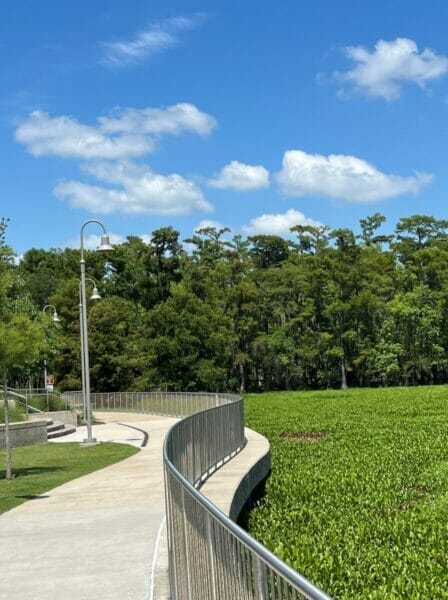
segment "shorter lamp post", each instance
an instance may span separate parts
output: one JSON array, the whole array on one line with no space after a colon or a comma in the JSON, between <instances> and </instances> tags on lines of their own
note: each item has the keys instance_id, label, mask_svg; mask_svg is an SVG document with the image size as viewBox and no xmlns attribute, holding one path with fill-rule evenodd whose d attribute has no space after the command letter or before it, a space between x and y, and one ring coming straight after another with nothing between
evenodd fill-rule
<instances>
[{"instance_id":1,"label":"shorter lamp post","mask_svg":"<svg viewBox=\"0 0 448 600\"><path fill-rule=\"evenodd\" d=\"M82 313L83 315L82 307L81 280L79 286L79 312L80 326L81 348L81 361L82 383L83 405L83 419L85 423L87 419L86 397L85 386L85 360L84 353L83 330L83 320ZM93 283L93 289L89 300L96 300L101 299L97 286L94 280L91 278L86 277L86 281Z\"/></svg>"},{"instance_id":2,"label":"shorter lamp post","mask_svg":"<svg viewBox=\"0 0 448 600\"><path fill-rule=\"evenodd\" d=\"M84 362L84 382L83 391L85 396L87 429L87 436L83 442L87 444L92 444L96 443L96 439L92 435L92 423L90 389L89 355L88 346L87 316L86 303L86 281L85 270L84 247L84 230L87 225L91 223L98 224L102 230L101 242L97 250L101 252L113 250L105 226L98 220L91 219L83 223L80 232L80 265L81 279L80 283L81 295L81 308L82 326L81 345L83 350Z\"/></svg>"},{"instance_id":3,"label":"shorter lamp post","mask_svg":"<svg viewBox=\"0 0 448 600\"><path fill-rule=\"evenodd\" d=\"M49 397L47 385L47 362L45 358L44 361L44 385L46 396L47 412L49 409ZM60 319L57 313L55 306L51 304L48 304L43 307L42 312L45 313L49 308L53 310L52 317L52 321L55 322L60 322Z\"/></svg>"},{"instance_id":4,"label":"shorter lamp post","mask_svg":"<svg viewBox=\"0 0 448 600\"><path fill-rule=\"evenodd\" d=\"M60 318L58 316L57 311L54 305L50 304L48 304L43 307L42 312L46 312L48 308L51 308L53 311L52 318L53 322L60 322Z\"/></svg>"}]
</instances>

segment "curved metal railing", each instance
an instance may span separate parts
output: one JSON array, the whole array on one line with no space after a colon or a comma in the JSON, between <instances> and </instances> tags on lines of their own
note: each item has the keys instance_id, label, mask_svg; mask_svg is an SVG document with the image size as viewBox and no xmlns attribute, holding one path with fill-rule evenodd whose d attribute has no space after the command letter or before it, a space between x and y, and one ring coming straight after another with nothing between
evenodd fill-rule
<instances>
[{"instance_id":1,"label":"curved metal railing","mask_svg":"<svg viewBox=\"0 0 448 600\"><path fill-rule=\"evenodd\" d=\"M279 559L217 508L199 491L200 486L214 471L240 451L245 445L243 399L235 395L155 392L113 393L91 394L92 408L98 410L125 410L186 417L175 424L166 435L164 445L164 462L169 564L170 598L176 600L294 600L301 598L316 600L330 600L329 596ZM64 394L75 407L82 400L82 393L75 392Z\"/></svg>"},{"instance_id":2,"label":"curved metal railing","mask_svg":"<svg viewBox=\"0 0 448 600\"><path fill-rule=\"evenodd\" d=\"M230 394L225 394L181 392L112 392L90 393L92 410L103 410L131 412L143 412L178 417L187 416L200 411L227 403L237 396ZM83 396L81 391L69 391L62 394L63 398L72 406L81 412L83 406Z\"/></svg>"}]
</instances>

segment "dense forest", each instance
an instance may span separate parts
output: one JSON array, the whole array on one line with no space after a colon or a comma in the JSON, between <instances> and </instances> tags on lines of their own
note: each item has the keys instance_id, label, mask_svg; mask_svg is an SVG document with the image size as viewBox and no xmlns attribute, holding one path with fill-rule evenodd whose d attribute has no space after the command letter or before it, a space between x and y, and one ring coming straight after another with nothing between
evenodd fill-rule
<instances>
[{"instance_id":1,"label":"dense forest","mask_svg":"<svg viewBox=\"0 0 448 600\"><path fill-rule=\"evenodd\" d=\"M166 389L170 390L251 391L427 384L448 381L448 222L420 214L400 219L392 236L380 233L386 218L377 213L360 221L359 231L298 225L291 229L292 237L287 239L273 235L233 236L228 229L203 228L184 241L171 226L154 230L149 243L131 235L108 255L88 251L86 255L87 273L97 284L103 300L88 302L91 377L93 391ZM42 365L45 357L60 389L80 389L79 308L79 249L30 249L18 260L7 243L7 220L0 223L0 324L5 315L24 314L41 325L47 341L38 358L27 365L28 374L15 372L16 383L24 384L24 378L42 386ZM56 307L61 320L56 326L42 309L48 302Z\"/></svg>"}]
</instances>

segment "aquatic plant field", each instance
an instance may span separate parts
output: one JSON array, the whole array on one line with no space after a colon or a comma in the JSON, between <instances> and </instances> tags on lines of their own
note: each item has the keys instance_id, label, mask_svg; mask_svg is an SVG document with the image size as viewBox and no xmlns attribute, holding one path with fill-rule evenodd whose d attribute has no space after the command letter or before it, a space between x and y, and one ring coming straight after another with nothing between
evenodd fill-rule
<instances>
[{"instance_id":1,"label":"aquatic plant field","mask_svg":"<svg viewBox=\"0 0 448 600\"><path fill-rule=\"evenodd\" d=\"M346 391L288 392L246 395L246 424L266 436L271 442L273 467L266 486L266 494L250 512L248 526L250 533L292 566L333 597L339 599L448 598L448 385L409 388L355 389Z\"/></svg>"}]
</instances>

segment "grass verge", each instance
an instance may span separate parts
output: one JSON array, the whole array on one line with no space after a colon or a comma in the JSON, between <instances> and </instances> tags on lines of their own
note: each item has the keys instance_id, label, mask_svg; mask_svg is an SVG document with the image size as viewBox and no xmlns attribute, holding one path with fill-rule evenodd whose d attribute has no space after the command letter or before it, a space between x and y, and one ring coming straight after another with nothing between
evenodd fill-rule
<instances>
[{"instance_id":1,"label":"grass verge","mask_svg":"<svg viewBox=\"0 0 448 600\"><path fill-rule=\"evenodd\" d=\"M104 443L89 447L81 447L78 443L50 444L45 444L13 449L13 480L5 480L5 452L0 452L0 499L0 514L28 500L36 497L53 488L71 480L115 463L136 453L140 449L126 444Z\"/></svg>"},{"instance_id":2,"label":"grass verge","mask_svg":"<svg viewBox=\"0 0 448 600\"><path fill-rule=\"evenodd\" d=\"M293 567L336 599L448 598L446 567L448 552L448 386L432 387L259 394L246 396L245 409L247 424L267 437L271 441L273 470L266 487L266 495L249 514L248 528L250 533Z\"/></svg>"}]
</instances>

